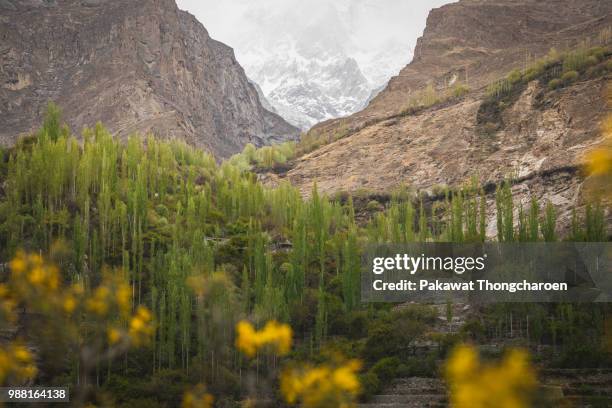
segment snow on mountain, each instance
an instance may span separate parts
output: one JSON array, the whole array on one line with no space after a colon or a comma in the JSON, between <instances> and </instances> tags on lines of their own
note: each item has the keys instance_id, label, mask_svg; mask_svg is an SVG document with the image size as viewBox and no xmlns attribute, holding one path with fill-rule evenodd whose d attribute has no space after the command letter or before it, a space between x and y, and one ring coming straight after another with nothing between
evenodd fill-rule
<instances>
[{"instance_id":1,"label":"snow on mountain","mask_svg":"<svg viewBox=\"0 0 612 408\"><path fill-rule=\"evenodd\" d=\"M359 110L395 75L411 60L415 40L422 32L429 9L450 0L414 0L408 1L386 0L259 0L255 2L251 0L178 0L179 4L193 12L209 27L212 36L233 46L238 60L252 80L261 86L262 93L279 114L304 130L323 120L348 115Z\"/></svg>"},{"instance_id":2,"label":"snow on mountain","mask_svg":"<svg viewBox=\"0 0 612 408\"><path fill-rule=\"evenodd\" d=\"M287 121L305 130L324 120L350 115L362 108L374 90L379 88L409 60L411 48L396 41L389 41L386 47L361 50L363 39L355 35L349 3L340 1L321 4L313 11L308 9L308 1L299 7L285 8L280 7L270 14L255 14L250 17L258 22L258 27L274 27L280 31L279 21L292 28L283 31L282 37L269 32L264 28L258 35L245 40L249 44L237 50L238 57L248 74L261 88L266 98Z\"/></svg>"},{"instance_id":3,"label":"snow on mountain","mask_svg":"<svg viewBox=\"0 0 612 408\"><path fill-rule=\"evenodd\" d=\"M372 86L361 71L356 61L342 52L324 51L315 53L310 49L305 49L290 41L257 63L247 67L253 80L260 85L265 96L284 118L303 129L306 129L323 120L347 115L356 111L370 95Z\"/></svg>"}]
</instances>

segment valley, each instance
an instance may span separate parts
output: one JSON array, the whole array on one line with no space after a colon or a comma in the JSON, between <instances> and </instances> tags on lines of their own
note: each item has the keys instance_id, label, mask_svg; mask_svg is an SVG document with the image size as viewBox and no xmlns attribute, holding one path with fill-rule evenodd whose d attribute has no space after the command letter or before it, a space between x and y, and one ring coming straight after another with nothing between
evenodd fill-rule
<instances>
[{"instance_id":1,"label":"valley","mask_svg":"<svg viewBox=\"0 0 612 408\"><path fill-rule=\"evenodd\" d=\"M603 407L612 404L612 311L605 288L597 288L593 303L488 303L449 299L435 303L362 301L362 260L372 246L497 243L512 245L568 242L609 244L612 234L612 4L604 1L463 0L432 9L411 61L373 96L374 67L365 70L340 47L349 34L333 24L347 17L325 7L317 29L337 34L338 49L297 41L289 35L277 49L252 49L267 54L249 77L228 45L214 39L194 16L178 8L174 0L121 1L117 0L0 0L0 386L67 387L72 407L224 408L243 407L362 408L437 407ZM440 291L476 289L423 278L419 285ZM386 290L412 290L401 283ZM578 284L593 293L586 278Z\"/></svg>"}]
</instances>

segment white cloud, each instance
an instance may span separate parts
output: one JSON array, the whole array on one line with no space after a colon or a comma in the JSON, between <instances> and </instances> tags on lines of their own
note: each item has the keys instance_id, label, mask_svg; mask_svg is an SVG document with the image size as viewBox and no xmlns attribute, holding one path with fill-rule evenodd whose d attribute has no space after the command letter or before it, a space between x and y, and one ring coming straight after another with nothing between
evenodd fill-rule
<instances>
[{"instance_id":1,"label":"white cloud","mask_svg":"<svg viewBox=\"0 0 612 408\"><path fill-rule=\"evenodd\" d=\"M320 50L341 48L344 53L356 59L367 76L390 77L410 60L416 40L422 33L429 10L451 1L447 0L217 0L177 0L179 7L194 14L208 30L212 37L232 46L235 50L239 61L248 71L258 64L258 53L263 51L273 53L289 40L306 46L311 50ZM377 67L377 61L384 61L384 66Z\"/></svg>"}]
</instances>

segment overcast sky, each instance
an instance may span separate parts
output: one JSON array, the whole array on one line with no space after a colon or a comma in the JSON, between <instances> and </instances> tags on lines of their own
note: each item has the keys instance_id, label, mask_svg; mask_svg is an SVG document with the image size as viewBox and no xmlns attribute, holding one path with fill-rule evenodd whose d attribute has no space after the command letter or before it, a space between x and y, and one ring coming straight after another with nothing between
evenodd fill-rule
<instances>
[{"instance_id":1,"label":"overcast sky","mask_svg":"<svg viewBox=\"0 0 612 408\"><path fill-rule=\"evenodd\" d=\"M368 70L367 65L378 59L388 59L387 64L401 67L410 60L416 40L422 33L429 10L452 1L444 0L176 0L179 7L192 13L207 29L212 37L234 48L239 61L249 73L249 67L257 64L258 54L266 51L274 52L274 48L289 38L323 48L341 47L347 55L353 57Z\"/></svg>"}]
</instances>

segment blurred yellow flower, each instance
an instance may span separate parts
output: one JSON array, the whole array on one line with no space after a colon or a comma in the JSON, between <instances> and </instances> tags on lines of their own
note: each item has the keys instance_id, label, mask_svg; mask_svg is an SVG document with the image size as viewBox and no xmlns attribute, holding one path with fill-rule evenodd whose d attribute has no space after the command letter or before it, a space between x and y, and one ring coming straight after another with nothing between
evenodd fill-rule
<instances>
[{"instance_id":1,"label":"blurred yellow flower","mask_svg":"<svg viewBox=\"0 0 612 408\"><path fill-rule=\"evenodd\" d=\"M36 368L33 363L34 359L29 350L23 345L17 343L13 343L0 349L0 385L4 385L7 380L11 379L16 382L23 382L34 378L37 372Z\"/></svg>"},{"instance_id":2,"label":"blurred yellow flower","mask_svg":"<svg viewBox=\"0 0 612 408\"><path fill-rule=\"evenodd\" d=\"M104 285L100 285L94 292L92 298L88 299L87 304L88 310L100 316L104 316L108 312L109 306L109 299L110 291L108 287Z\"/></svg>"},{"instance_id":3,"label":"blurred yellow flower","mask_svg":"<svg viewBox=\"0 0 612 408\"><path fill-rule=\"evenodd\" d=\"M492 406L504 408L519 408L528 406L530 394L537 384L536 376L528 361L528 354L522 350L511 350L499 364L486 364L481 362L474 348L466 345L456 347L446 364L446 377L450 391L450 402L453 407L466 408L483 408Z\"/></svg>"},{"instance_id":4,"label":"blurred yellow flower","mask_svg":"<svg viewBox=\"0 0 612 408\"><path fill-rule=\"evenodd\" d=\"M121 282L118 287L116 297L119 310L122 315L126 315L129 313L131 306L131 290L129 285L124 282Z\"/></svg>"},{"instance_id":5,"label":"blurred yellow flower","mask_svg":"<svg viewBox=\"0 0 612 408\"><path fill-rule=\"evenodd\" d=\"M597 194L602 193L606 197L612 197L612 113L604 119L602 126L602 133L604 137L603 141L597 147L586 154L585 159L587 172L594 185L594 190Z\"/></svg>"},{"instance_id":6,"label":"blurred yellow flower","mask_svg":"<svg viewBox=\"0 0 612 408\"><path fill-rule=\"evenodd\" d=\"M594 150L589 153L588 157L588 163L587 167L590 175L596 175L594 176L604 175L612 172L612 149L603 147Z\"/></svg>"},{"instance_id":7,"label":"blurred yellow flower","mask_svg":"<svg viewBox=\"0 0 612 408\"><path fill-rule=\"evenodd\" d=\"M18 253L14 259L10 262L9 266L12 271L14 274L18 274L22 273L25 269L26 267L25 256L23 252L18 252Z\"/></svg>"},{"instance_id":8,"label":"blurred yellow flower","mask_svg":"<svg viewBox=\"0 0 612 408\"><path fill-rule=\"evenodd\" d=\"M182 404L182 408L212 408L214 400L214 398L211 394L207 393L205 386L200 384L193 388L192 390L185 393L183 399Z\"/></svg>"},{"instance_id":9,"label":"blurred yellow flower","mask_svg":"<svg viewBox=\"0 0 612 408\"><path fill-rule=\"evenodd\" d=\"M271 321L267 322L263 329L259 331L255 330L252 324L246 321L240 321L236 327L237 334L236 343L236 347L246 355L252 357L261 349L265 347L271 347L276 354L281 355L285 355L290 351L292 342L292 331L289 325L279 323L275 321Z\"/></svg>"},{"instance_id":10,"label":"blurred yellow flower","mask_svg":"<svg viewBox=\"0 0 612 408\"><path fill-rule=\"evenodd\" d=\"M113 345L118 343L121 339L122 336L120 330L117 329L111 326L108 330L107 335L109 344Z\"/></svg>"},{"instance_id":11,"label":"blurred yellow flower","mask_svg":"<svg viewBox=\"0 0 612 408\"><path fill-rule=\"evenodd\" d=\"M0 319L12 322L17 315L15 311L16 305L22 306L27 312L45 317L40 321L49 322L50 333L65 336L69 339L79 340L77 335L82 328L80 319L70 318L83 304L86 312L90 312L95 316L85 316L88 332L97 335L107 336L109 344L114 345L129 336L129 341L120 343L125 346L141 345L148 341L154 332L151 311L141 306L130 318L131 302L131 292L128 284L124 282L122 274L105 274L103 281L89 294L82 281L62 289L59 270L53 265L47 264L39 254L27 254L20 250L9 264L11 272L6 283L0 284ZM32 355L25 346L9 344L0 346L0 384L10 381L14 383L22 383L36 375L36 368ZM108 316L116 316L119 311L122 322L128 322L128 331L109 326ZM97 317L92 323L91 317Z\"/></svg>"},{"instance_id":12,"label":"blurred yellow flower","mask_svg":"<svg viewBox=\"0 0 612 408\"><path fill-rule=\"evenodd\" d=\"M323 365L314 367L310 366L288 369L281 374L280 383L281 393L288 404L293 405L299 402L305 408L344 407L354 407L361 388L357 373L361 367L361 363L356 360L351 360L336 367L329 365Z\"/></svg>"},{"instance_id":13,"label":"blurred yellow flower","mask_svg":"<svg viewBox=\"0 0 612 408\"><path fill-rule=\"evenodd\" d=\"M69 294L64 297L63 304L63 309L67 314L71 314L75 310L77 305L77 301L75 297L70 294Z\"/></svg>"},{"instance_id":14,"label":"blurred yellow flower","mask_svg":"<svg viewBox=\"0 0 612 408\"><path fill-rule=\"evenodd\" d=\"M130 320L128 334L132 343L136 345L146 344L154 333L154 327L152 323L152 317L150 312L145 306L139 306L135 314Z\"/></svg>"}]
</instances>

